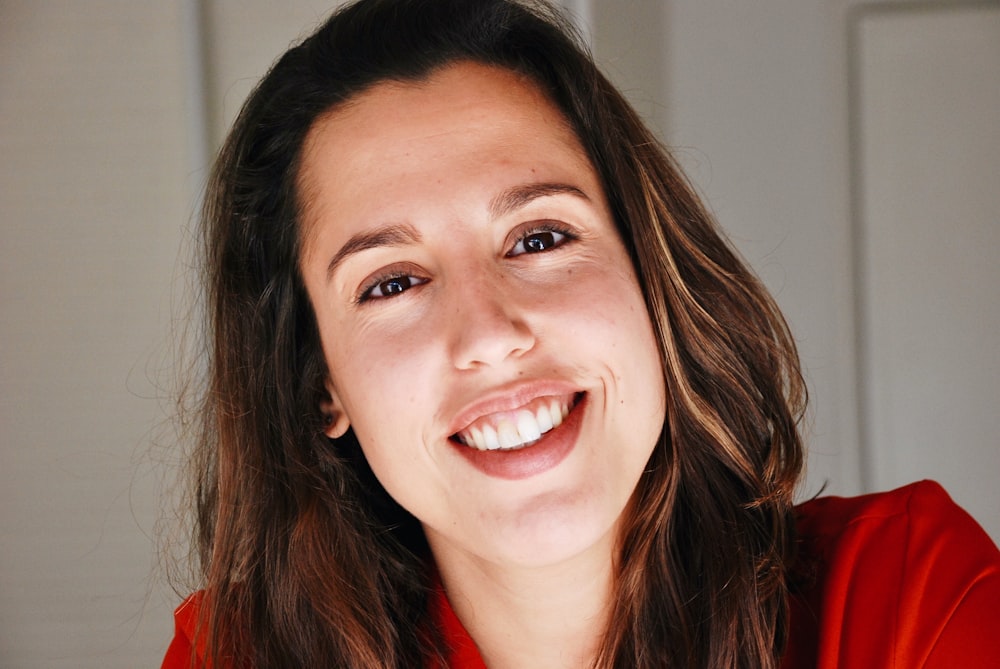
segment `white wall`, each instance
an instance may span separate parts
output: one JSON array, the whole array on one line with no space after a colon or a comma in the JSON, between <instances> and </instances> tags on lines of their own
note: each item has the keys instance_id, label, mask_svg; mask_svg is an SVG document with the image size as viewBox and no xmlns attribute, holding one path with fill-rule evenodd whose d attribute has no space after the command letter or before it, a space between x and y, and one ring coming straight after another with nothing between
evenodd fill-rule
<instances>
[{"instance_id":1,"label":"white wall","mask_svg":"<svg viewBox=\"0 0 1000 669\"><path fill-rule=\"evenodd\" d=\"M217 0L137 3L126 0L3 0L0 7L0 476L0 667L155 667L172 633L169 611L176 601L155 569L154 528L163 480L179 466L162 423L166 416L172 299L182 297L186 269L177 259L206 169L206 144L215 146L252 83L287 45L320 21L332 3ZM997 395L978 392L980 404L958 423L979 431L974 443L948 444L946 472L932 447L920 446L918 457L879 434L877 425L906 425L918 405L883 412L864 399L897 376L877 366L887 360L873 342L891 342L898 324L888 306L867 317L865 310L914 295L884 290L871 273L854 273L884 241L860 239L860 231L880 229L883 214L852 196L852 174L875 155L895 156L891 132L862 152L857 128L900 100L856 102L859 74L849 69L860 19L850 0L771 0L756 3L697 0L566 0L588 23L598 58L675 149L726 229L775 293L798 337L813 396L809 477L802 491L850 494L916 477L946 477L954 495L1000 537L1000 515L990 497L998 447L994 429L977 422ZM951 305L949 293L977 280L951 271L966 257L985 267L981 297L946 323L945 342L974 313L970 349L979 368L950 376L948 393L931 393L935 406L946 407L973 376L982 389L997 381L996 358L974 354L990 341L997 312L995 285L996 212L987 208L977 247L920 260L948 280L936 304ZM891 36L899 14L872 35L877 45L905 44L910 31ZM998 155L996 128L977 145L989 167ZM914 168L890 187L918 189ZM883 60L868 63L877 94ZM888 269L912 270L912 252ZM887 186L867 177L863 187L886 193ZM964 71L958 61L943 77L961 79ZM925 241L942 231L923 220ZM959 241L945 227L941 242ZM910 307L913 328L923 323Z\"/></svg>"},{"instance_id":2,"label":"white wall","mask_svg":"<svg viewBox=\"0 0 1000 669\"><path fill-rule=\"evenodd\" d=\"M252 84L281 51L328 12L330 3L212 2L137 3L130 0L4 0L0 10L0 404L0 667L98 668L157 666L172 635L171 611L178 599L165 585L157 551L157 520L170 526L169 505L161 502L181 466L168 426L171 340L190 275L180 250L189 237L210 144L215 144Z\"/></svg>"},{"instance_id":3,"label":"white wall","mask_svg":"<svg viewBox=\"0 0 1000 669\"><path fill-rule=\"evenodd\" d=\"M844 17L832 11L829 0L772 0L756 3L675 0L666 4L668 94L666 98L667 142L673 145L727 232L772 291L792 326L811 392L811 414L806 436L810 450L804 496L815 494L825 483L830 493L853 494L861 491L857 429L854 401L855 377L850 225L846 87L841 68L847 64L842 31Z\"/></svg>"},{"instance_id":4,"label":"white wall","mask_svg":"<svg viewBox=\"0 0 1000 669\"><path fill-rule=\"evenodd\" d=\"M1000 317L1000 115L1000 4L976 4L900 10L890 8L858 14L854 26L854 172L856 179L855 249L858 256L856 285L859 301L861 432L867 484L875 488L893 487L918 477L934 476L996 536L1000 538L1000 489L995 480L1000 470L1000 349L997 345Z\"/></svg>"},{"instance_id":5,"label":"white wall","mask_svg":"<svg viewBox=\"0 0 1000 669\"><path fill-rule=\"evenodd\" d=\"M993 252L1000 229L1000 205L997 201L1000 148L996 109L1000 107L1000 4L993 2L858 2L854 0L770 0L756 3L695 0L622 0L613 4L589 0L595 52L676 153L733 240L775 294L796 336L811 393L808 475L799 495L857 493L894 487L918 478L936 478L997 538L1000 534L1000 490L993 481L1000 467L996 398L1000 393L1000 365L993 342L1000 320L1000 276Z\"/></svg>"},{"instance_id":6,"label":"white wall","mask_svg":"<svg viewBox=\"0 0 1000 669\"><path fill-rule=\"evenodd\" d=\"M151 578L155 556L151 542L161 470L148 442L161 413L162 353L167 334L171 279L179 240L190 213L181 56L180 13L171 3L31 1L0 4L0 362L0 665L4 667L148 667L170 631L169 612L172 605Z\"/></svg>"}]
</instances>

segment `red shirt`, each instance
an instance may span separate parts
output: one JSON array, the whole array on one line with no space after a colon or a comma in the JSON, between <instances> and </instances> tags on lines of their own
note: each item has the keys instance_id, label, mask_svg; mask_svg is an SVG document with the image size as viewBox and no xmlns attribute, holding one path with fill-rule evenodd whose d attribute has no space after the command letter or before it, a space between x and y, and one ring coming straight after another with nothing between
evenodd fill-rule
<instances>
[{"instance_id":1,"label":"red shirt","mask_svg":"<svg viewBox=\"0 0 1000 669\"><path fill-rule=\"evenodd\" d=\"M820 498L800 505L798 528L803 551L817 560L816 584L791 599L790 641L781 669L852 667L951 669L1000 667L1000 551L974 520L953 502L938 484L925 481L892 492L852 498Z\"/></svg>"},{"instance_id":2,"label":"red shirt","mask_svg":"<svg viewBox=\"0 0 1000 669\"><path fill-rule=\"evenodd\" d=\"M894 491L852 498L825 497L809 501L797 507L801 557L813 567L811 578L791 598L790 640L781 669L883 668L908 669L1000 668L1000 552L974 520L956 505L937 483L921 482ZM431 604L435 616L453 650L449 665L450 669L486 669L474 644L443 595ZM198 601L197 595L185 601L175 612L176 633L164 660L163 669L185 669L189 666Z\"/></svg>"}]
</instances>

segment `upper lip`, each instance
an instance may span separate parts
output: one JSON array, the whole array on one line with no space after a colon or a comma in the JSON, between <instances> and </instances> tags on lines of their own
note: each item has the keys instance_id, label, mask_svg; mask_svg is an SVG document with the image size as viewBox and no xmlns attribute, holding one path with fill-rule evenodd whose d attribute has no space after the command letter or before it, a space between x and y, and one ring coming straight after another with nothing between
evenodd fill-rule
<instances>
[{"instance_id":1,"label":"upper lip","mask_svg":"<svg viewBox=\"0 0 1000 669\"><path fill-rule=\"evenodd\" d=\"M526 405L536 398L551 396L557 397L580 392L581 388L561 380L535 380L531 381L519 381L490 391L466 405L457 413L448 426L448 435L455 435L481 417L496 413L515 410Z\"/></svg>"}]
</instances>

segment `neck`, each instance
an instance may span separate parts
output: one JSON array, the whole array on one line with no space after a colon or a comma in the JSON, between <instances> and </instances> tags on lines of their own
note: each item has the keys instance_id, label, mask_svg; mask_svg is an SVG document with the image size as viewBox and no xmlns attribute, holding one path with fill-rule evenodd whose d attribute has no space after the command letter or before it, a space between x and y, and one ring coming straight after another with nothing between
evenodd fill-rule
<instances>
[{"instance_id":1,"label":"neck","mask_svg":"<svg viewBox=\"0 0 1000 669\"><path fill-rule=\"evenodd\" d=\"M485 662L492 669L582 669L592 664L607 625L613 584L611 541L610 537L586 553L555 564L536 567L497 565L467 554L435 553L443 583L454 611L476 643Z\"/></svg>"}]
</instances>

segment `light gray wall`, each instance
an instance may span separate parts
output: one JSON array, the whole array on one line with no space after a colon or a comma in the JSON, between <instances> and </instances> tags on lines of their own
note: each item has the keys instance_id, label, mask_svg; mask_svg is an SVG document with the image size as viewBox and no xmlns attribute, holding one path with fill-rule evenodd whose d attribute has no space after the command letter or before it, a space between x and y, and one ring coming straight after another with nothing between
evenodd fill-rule
<instances>
[{"instance_id":1,"label":"light gray wall","mask_svg":"<svg viewBox=\"0 0 1000 669\"><path fill-rule=\"evenodd\" d=\"M102 2L88 3L33 0L0 5L0 375L0 529L0 667L42 667L144 666L152 663L151 641L169 635L169 604L150 579L155 556L151 542L161 472L148 442L161 414L160 378L176 250L190 211L187 170L178 6L167 3ZM157 632L144 634L152 621Z\"/></svg>"},{"instance_id":2,"label":"light gray wall","mask_svg":"<svg viewBox=\"0 0 1000 669\"><path fill-rule=\"evenodd\" d=\"M134 2L130 0L3 0L0 9L0 409L0 667L156 667L173 633L171 612L178 599L164 584L155 534L172 523L165 498L181 465L169 430L172 340L191 277L182 246L188 245L209 151L254 81L282 50L329 11L330 3L216 2Z\"/></svg>"},{"instance_id":3,"label":"light gray wall","mask_svg":"<svg viewBox=\"0 0 1000 669\"><path fill-rule=\"evenodd\" d=\"M929 474L940 481L996 536L1000 536L1000 488L994 480L1000 469L1000 349L996 344L1000 316L1000 184L1000 2L901 8L880 7L857 14L854 21L853 118L856 277L860 383L859 390L864 484L883 489Z\"/></svg>"},{"instance_id":4,"label":"light gray wall","mask_svg":"<svg viewBox=\"0 0 1000 669\"><path fill-rule=\"evenodd\" d=\"M849 494L891 488L919 478L935 478L996 537L1000 537L1000 441L995 400L1000 394L1000 361L993 343L1000 323L1000 265L992 255L1000 229L1000 135L997 122L1000 88L1000 2L859 2L851 0L770 0L756 3L691 0L624 0L613 5L591 0L595 49L606 61L639 64L640 75L627 75L625 81L653 80L633 93L641 110L644 105L735 243L773 291L796 336L811 393L808 475L799 495L827 492ZM662 62L635 56L634 49L657 53L637 31L662 28ZM649 103L647 90L664 91Z\"/></svg>"},{"instance_id":5,"label":"light gray wall","mask_svg":"<svg viewBox=\"0 0 1000 669\"><path fill-rule=\"evenodd\" d=\"M169 414L171 315L184 298L188 269L177 257L186 240L210 153L253 83L279 53L327 14L332 3L217 0L137 3L126 0L3 0L0 8L0 434L0 667L155 667L172 633L170 610L176 602L156 568L155 528L162 496L180 465L164 421ZM828 492L851 494L909 477L940 477L933 459L893 449L889 462L924 463L901 469L883 468L875 425L897 425L918 408L872 414L864 392L892 377L863 355L870 341L893 341L892 323L860 318L858 288L890 302L894 294L858 279L859 229L880 225L874 209L858 206L852 174L859 168L857 129L863 119L876 119L852 91L852 38L859 19L850 0L773 0L757 3L692 0L566 0L584 23L599 59L678 154L725 228L778 297L799 341L812 392L808 495L828 482ZM1000 516L990 495L998 447L994 433L983 432L971 449L947 450L961 481L951 492L999 536ZM978 372L988 390L1000 375L985 356ZM999 152L995 130L981 136L987 162ZM989 282L975 306L997 318ZM931 257L929 269L946 275L957 261ZM984 235L995 234L999 222L988 208ZM956 394L941 392L941 407Z\"/></svg>"}]
</instances>

